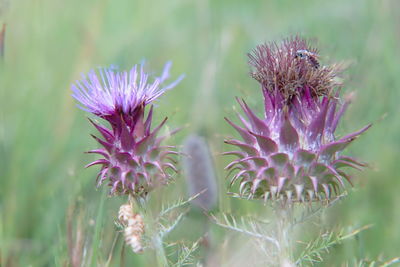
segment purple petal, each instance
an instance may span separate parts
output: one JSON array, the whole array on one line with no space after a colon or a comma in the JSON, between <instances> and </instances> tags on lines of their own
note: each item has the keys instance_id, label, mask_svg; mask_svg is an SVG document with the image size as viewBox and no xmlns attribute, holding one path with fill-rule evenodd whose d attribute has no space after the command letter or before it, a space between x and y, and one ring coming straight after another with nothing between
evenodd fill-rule
<instances>
[{"instance_id":1,"label":"purple petal","mask_svg":"<svg viewBox=\"0 0 400 267\"><path fill-rule=\"evenodd\" d=\"M71 88L73 92L72 96L81 103L83 109L101 117L112 115L118 112L125 114L132 114L135 109L140 105L146 105L155 100L165 92L178 84L184 78L181 76L175 81L168 85L162 87L162 83L169 77L170 61L165 66L163 73L160 77L155 77L153 83L148 82L150 76L143 71L143 63L140 67L140 73L138 73L138 66L136 65L129 71L118 72L113 68L101 68L98 72L92 71L80 81L77 81Z\"/></svg>"}]
</instances>

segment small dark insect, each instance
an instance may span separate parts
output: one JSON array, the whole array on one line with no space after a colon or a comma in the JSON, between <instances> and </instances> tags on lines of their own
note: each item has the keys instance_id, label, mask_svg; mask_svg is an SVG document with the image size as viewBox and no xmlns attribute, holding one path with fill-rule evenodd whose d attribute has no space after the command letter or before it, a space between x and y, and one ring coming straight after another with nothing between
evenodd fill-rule
<instances>
[{"instance_id":1,"label":"small dark insect","mask_svg":"<svg viewBox=\"0 0 400 267\"><path fill-rule=\"evenodd\" d=\"M297 50L295 56L295 58L302 59L307 59L311 65L315 68L319 68L320 66L320 65L317 59L318 57L318 55L307 50Z\"/></svg>"}]
</instances>

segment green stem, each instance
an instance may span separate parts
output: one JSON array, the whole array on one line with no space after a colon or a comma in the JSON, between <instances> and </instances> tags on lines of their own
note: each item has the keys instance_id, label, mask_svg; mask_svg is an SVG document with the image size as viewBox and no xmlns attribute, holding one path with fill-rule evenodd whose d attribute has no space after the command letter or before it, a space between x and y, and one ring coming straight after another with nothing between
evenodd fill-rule
<instances>
[{"instance_id":1,"label":"green stem","mask_svg":"<svg viewBox=\"0 0 400 267\"><path fill-rule=\"evenodd\" d=\"M157 234L156 234L153 240L154 250L155 248L158 266L162 267L166 267L169 266L165 253L163 245L162 238Z\"/></svg>"},{"instance_id":2,"label":"green stem","mask_svg":"<svg viewBox=\"0 0 400 267\"><path fill-rule=\"evenodd\" d=\"M139 212L144 218L147 225L146 230L149 232L148 235L151 236L153 247L155 250L157 262L158 266L163 267L167 267L169 266L167 258L164 250L162 238L161 234L157 231L157 227L155 224L155 220L152 214L147 209L147 198L135 198L130 195L130 201L133 201Z\"/></svg>"},{"instance_id":3,"label":"green stem","mask_svg":"<svg viewBox=\"0 0 400 267\"><path fill-rule=\"evenodd\" d=\"M279 244L278 257L279 262L279 266L294 266L293 261L293 254L291 242L290 238L292 235L291 231L292 227L292 207L289 203L283 202L278 202L274 208L274 210L276 217L276 228L277 240Z\"/></svg>"},{"instance_id":4,"label":"green stem","mask_svg":"<svg viewBox=\"0 0 400 267\"><path fill-rule=\"evenodd\" d=\"M96 219L96 224L94 233L92 249L91 266L98 266L98 250L100 242L102 227L103 229L103 224L104 204L107 194L106 191L107 190L104 186L101 195L100 202Z\"/></svg>"}]
</instances>

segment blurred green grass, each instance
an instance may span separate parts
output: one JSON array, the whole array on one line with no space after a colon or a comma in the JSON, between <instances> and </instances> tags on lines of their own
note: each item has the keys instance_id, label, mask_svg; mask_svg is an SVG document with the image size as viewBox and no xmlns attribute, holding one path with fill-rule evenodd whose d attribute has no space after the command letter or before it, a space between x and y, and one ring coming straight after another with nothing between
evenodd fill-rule
<instances>
[{"instance_id":1,"label":"blurred green grass","mask_svg":"<svg viewBox=\"0 0 400 267\"><path fill-rule=\"evenodd\" d=\"M306 37L317 38L323 60L350 60L353 64L346 73L346 92L356 91L356 96L339 129L341 134L356 129L370 122L375 122L374 127L347 151L373 164L374 168L359 175L359 184L348 198L333 210L332 220L342 225L361 225L373 223L374 227L361 235L358 256L375 258L382 253L387 258L398 256L400 245L399 178L400 124L399 115L400 81L400 31L399 1L393 0L290 1L286 0L262 1L161 0L81 1L74 0L2 1L1 21L7 24L5 43L5 56L0 67L0 219L1 261L17 266L61 266L68 259L66 240L66 215L69 206L78 204L85 212L87 221L96 217L102 190L94 191L95 169L82 169L93 157L82 153L96 146L88 134L95 132L86 119L87 114L76 108L69 89L70 84L91 68L114 64L126 69L146 58L152 69L160 71L165 61L173 60L173 77L185 72L186 78L178 87L167 93L157 105L156 114L159 121L165 113L170 117L168 127L173 128L190 123L188 127L171 141L180 143L186 134L196 131L207 136L215 155L224 150L223 137L234 133L223 120L224 116L233 116L234 96L243 96L255 110L261 111L261 96L256 83L249 77L246 54L260 42L278 40L292 34L300 34ZM221 183L220 209L248 213L262 208L231 200L224 195L223 164L227 161L217 156L215 160ZM106 200L103 218L105 224L104 243L112 241L112 220L122 199ZM351 258L353 251L344 247L334 250L332 262L339 262ZM184 195L183 180L181 176L171 190ZM126 262L145 264L140 256L126 255ZM93 229L87 222L88 234L92 235ZM105 251L110 244L102 244Z\"/></svg>"}]
</instances>

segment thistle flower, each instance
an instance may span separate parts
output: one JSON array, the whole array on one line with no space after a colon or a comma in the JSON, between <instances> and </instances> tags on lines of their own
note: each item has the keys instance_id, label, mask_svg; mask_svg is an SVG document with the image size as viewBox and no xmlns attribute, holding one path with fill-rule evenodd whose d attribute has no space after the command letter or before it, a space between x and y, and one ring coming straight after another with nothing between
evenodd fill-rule
<instances>
[{"instance_id":1,"label":"thistle flower","mask_svg":"<svg viewBox=\"0 0 400 267\"><path fill-rule=\"evenodd\" d=\"M153 114L153 106L151 106L145 119L145 108L167 90L172 88L181 80L182 76L172 83L163 87L161 86L169 76L170 63L167 63L161 76L154 78L153 82L149 82L149 75L143 71L143 63L139 68L136 64L130 71L117 72L114 67L101 69L97 73L93 70L85 77L72 86L73 97L81 103L81 108L110 123L111 129L89 119L102 136L101 138L91 135L103 148L88 151L104 157L85 166L101 165L101 169L97 177L97 183L99 187L104 181L108 180L108 184L111 188L110 194L130 194L134 196L144 196L153 188L158 185L167 183L171 176L170 169L176 173L176 168L173 163L167 161L170 154L177 154L171 146L161 146L160 144L166 136L157 137L158 132L168 119L166 117L155 129L151 130Z\"/></svg>"},{"instance_id":2,"label":"thistle flower","mask_svg":"<svg viewBox=\"0 0 400 267\"><path fill-rule=\"evenodd\" d=\"M317 50L310 47L306 41L298 37L283 40L281 45L273 43L258 46L249 56L249 63L252 68L251 76L261 84L264 101L265 112L263 117L258 117L243 100L237 100L247 118L237 115L243 126L239 126L226 118L227 122L240 134L243 140L228 140L224 142L240 149L223 154L239 156L237 160L232 161L226 168L230 175L234 174L231 180L231 185L236 182L240 183L239 191L241 195L254 198L273 199L287 199L291 201L307 201L328 199L340 193L345 187L345 180L351 183L351 177L345 172L344 167L359 169L365 165L350 157L342 155L341 151L372 125L368 125L360 130L340 138L334 136L337 126L350 101L349 97L343 101L340 98L340 80L337 76L342 69L340 65L321 66L318 60Z\"/></svg>"}]
</instances>

